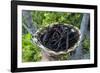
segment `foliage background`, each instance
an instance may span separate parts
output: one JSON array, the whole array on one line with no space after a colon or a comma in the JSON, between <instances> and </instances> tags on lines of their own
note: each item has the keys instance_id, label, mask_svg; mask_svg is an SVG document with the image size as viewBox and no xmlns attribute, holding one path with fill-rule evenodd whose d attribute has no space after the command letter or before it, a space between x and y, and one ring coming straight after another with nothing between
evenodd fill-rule
<instances>
[{"instance_id":1,"label":"foliage background","mask_svg":"<svg viewBox=\"0 0 100 73\"><path fill-rule=\"evenodd\" d=\"M49 24L56 22L61 23L65 23L73 25L79 28L80 28L80 25L83 14L79 13L75 13L63 12L54 12L40 11L33 11L32 13L33 21L37 23L38 25L37 26L38 28L43 27Z\"/></svg>"},{"instance_id":2,"label":"foliage background","mask_svg":"<svg viewBox=\"0 0 100 73\"><path fill-rule=\"evenodd\" d=\"M63 12L55 12L41 11L31 11L31 13L33 24L35 21L37 29L42 28L46 26L48 26L53 23L57 22L58 23L65 23L71 25L73 25L79 28L80 30L80 26L83 15L82 13L77 13ZM23 33L22 42L22 58L23 62L32 62L41 61L42 57L41 50L38 46L34 45L31 41L32 37L28 32L24 34ZM89 52L89 46L90 48L89 41L89 40L86 36L83 41L83 47L86 52ZM67 59L67 58L66 56L68 55L61 56L64 58L62 59ZM24 29L23 26L22 28ZM26 31L25 29L24 31Z\"/></svg>"}]
</instances>

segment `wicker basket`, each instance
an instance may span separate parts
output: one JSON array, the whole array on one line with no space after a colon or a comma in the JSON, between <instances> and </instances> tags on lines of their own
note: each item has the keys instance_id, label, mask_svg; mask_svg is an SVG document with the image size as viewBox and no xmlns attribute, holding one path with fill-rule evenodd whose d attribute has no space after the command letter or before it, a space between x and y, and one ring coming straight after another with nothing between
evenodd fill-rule
<instances>
[{"instance_id":1,"label":"wicker basket","mask_svg":"<svg viewBox=\"0 0 100 73\"><path fill-rule=\"evenodd\" d=\"M81 36L80 30L76 27L71 25L65 24L63 25L66 25L71 26L77 30L78 30L79 36L78 42L76 43L75 44L75 45L70 48L66 51L64 51L56 52L49 49L44 46L39 42L37 37L38 35L38 33L40 33L42 29L41 27L34 35L33 41L45 52L47 53L45 54L52 55L57 55L69 53L72 51L74 51L78 46L80 42ZM55 23L51 24L49 25L51 26ZM46 27L48 27L47 25Z\"/></svg>"}]
</instances>

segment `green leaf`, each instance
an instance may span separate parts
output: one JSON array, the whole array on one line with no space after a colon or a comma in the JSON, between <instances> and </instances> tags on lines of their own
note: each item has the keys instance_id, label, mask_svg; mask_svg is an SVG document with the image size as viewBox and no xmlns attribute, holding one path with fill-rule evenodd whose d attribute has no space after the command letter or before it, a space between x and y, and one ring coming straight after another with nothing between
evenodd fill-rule
<instances>
[{"instance_id":1,"label":"green leaf","mask_svg":"<svg viewBox=\"0 0 100 73\"><path fill-rule=\"evenodd\" d=\"M42 57L40 48L31 42L31 39L32 37L29 33L22 36L22 61L25 62L33 62L40 61Z\"/></svg>"}]
</instances>

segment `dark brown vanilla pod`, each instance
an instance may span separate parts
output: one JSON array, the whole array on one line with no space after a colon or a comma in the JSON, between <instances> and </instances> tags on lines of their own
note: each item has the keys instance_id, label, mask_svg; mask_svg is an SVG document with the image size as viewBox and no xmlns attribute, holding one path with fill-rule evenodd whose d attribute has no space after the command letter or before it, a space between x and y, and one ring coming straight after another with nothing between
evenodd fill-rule
<instances>
[{"instance_id":1,"label":"dark brown vanilla pod","mask_svg":"<svg viewBox=\"0 0 100 73\"><path fill-rule=\"evenodd\" d=\"M43 30L39 31L38 35L38 39L41 44L47 48L55 52L66 51L70 48L74 46L76 42L77 43L79 39L79 34L78 30L73 27L73 26L61 24L54 24L54 25L46 27L44 28L46 29L41 29Z\"/></svg>"}]
</instances>

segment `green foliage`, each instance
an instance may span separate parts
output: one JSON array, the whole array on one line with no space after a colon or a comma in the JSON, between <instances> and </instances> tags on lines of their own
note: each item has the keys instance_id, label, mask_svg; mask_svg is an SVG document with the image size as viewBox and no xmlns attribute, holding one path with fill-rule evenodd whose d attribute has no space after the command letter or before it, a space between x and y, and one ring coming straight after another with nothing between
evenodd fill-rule
<instances>
[{"instance_id":1,"label":"green foliage","mask_svg":"<svg viewBox=\"0 0 100 73\"><path fill-rule=\"evenodd\" d=\"M33 22L37 23L38 30L40 28L42 28L56 22L59 23L64 23L73 25L79 28L80 28L80 26L83 14L81 13L76 13L62 12L53 12L49 11L51 12L47 11L32 11L32 14ZM22 39L22 61L25 62L33 62L40 61L42 57L40 48L36 45L31 42L31 40L32 36L28 33L26 31L26 34L23 34ZM64 60L69 59L67 58L71 55L67 54L64 54L59 57L60 60ZM84 42L84 48L88 48L89 46L86 45L88 44L86 39ZM23 29L23 31L24 33L26 29Z\"/></svg>"},{"instance_id":2,"label":"green foliage","mask_svg":"<svg viewBox=\"0 0 100 73\"><path fill-rule=\"evenodd\" d=\"M70 53L64 53L66 54L61 54L59 57L60 60L68 60L70 56Z\"/></svg>"},{"instance_id":3,"label":"green foliage","mask_svg":"<svg viewBox=\"0 0 100 73\"><path fill-rule=\"evenodd\" d=\"M33 11L32 13L33 21L37 23L38 25L37 24L38 28L48 26L48 24L55 23L55 22L60 23L65 23L73 25L79 28L80 28L80 25L82 17L83 14L79 13L73 13L65 12L67 13L63 12L54 12L40 11Z\"/></svg>"},{"instance_id":4,"label":"green foliage","mask_svg":"<svg viewBox=\"0 0 100 73\"><path fill-rule=\"evenodd\" d=\"M22 61L25 62L30 62L35 61L33 62L40 61L42 56L40 52L40 48L33 44L31 41L32 36L28 33L28 34L23 35L22 38Z\"/></svg>"},{"instance_id":5,"label":"green foliage","mask_svg":"<svg viewBox=\"0 0 100 73\"><path fill-rule=\"evenodd\" d=\"M90 39L85 35L84 39L83 40L83 44L82 42L83 48L84 50L89 51L90 49Z\"/></svg>"}]
</instances>

